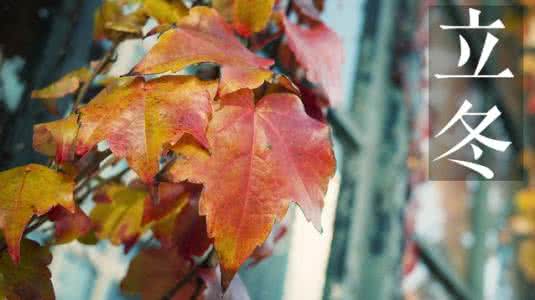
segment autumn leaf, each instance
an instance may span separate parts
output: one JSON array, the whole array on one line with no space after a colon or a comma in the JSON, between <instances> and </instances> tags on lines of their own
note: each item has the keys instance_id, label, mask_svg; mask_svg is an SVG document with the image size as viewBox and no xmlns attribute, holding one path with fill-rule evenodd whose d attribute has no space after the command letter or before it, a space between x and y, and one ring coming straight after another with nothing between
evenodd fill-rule
<instances>
[{"instance_id":1,"label":"autumn leaf","mask_svg":"<svg viewBox=\"0 0 535 300\"><path fill-rule=\"evenodd\" d=\"M296 85L287 77L283 75L276 75L270 83L266 85L265 94L274 93L283 93L287 92L295 94L299 96L304 106L306 113L311 117L317 120L326 123L325 111L329 105L329 101L325 98L317 88L309 87L302 84Z\"/></svg>"},{"instance_id":2,"label":"autumn leaf","mask_svg":"<svg viewBox=\"0 0 535 300\"><path fill-rule=\"evenodd\" d=\"M531 281L535 281L535 240L530 239L528 240L524 240L519 244L518 263L525 276Z\"/></svg>"},{"instance_id":3,"label":"autumn leaf","mask_svg":"<svg viewBox=\"0 0 535 300\"><path fill-rule=\"evenodd\" d=\"M535 189L525 189L520 191L516 194L516 195L515 199L518 211L522 214L528 215L533 217L534 219L535 217Z\"/></svg>"},{"instance_id":4,"label":"autumn leaf","mask_svg":"<svg viewBox=\"0 0 535 300\"><path fill-rule=\"evenodd\" d=\"M220 15L228 22L232 23L235 30L241 35L245 37L249 37L254 33L261 31L265 28L271 16L275 0L255 0L251 1L245 0L214 0L212 3L212 7L217 10Z\"/></svg>"},{"instance_id":5,"label":"autumn leaf","mask_svg":"<svg viewBox=\"0 0 535 300\"><path fill-rule=\"evenodd\" d=\"M151 198L145 186L128 186L117 184L109 184L98 191L94 197L96 204L90 215L97 237L109 239L115 246L124 242L127 252L139 236L153 226L160 224L167 219L175 216L180 213L187 204L189 195L183 184L167 183L160 183L158 190L158 200Z\"/></svg>"},{"instance_id":6,"label":"autumn leaf","mask_svg":"<svg viewBox=\"0 0 535 300\"><path fill-rule=\"evenodd\" d=\"M111 150L117 157L126 158L130 166L140 177L145 183L154 183L154 175L159 171L159 160L162 153L185 133L192 134L201 144L206 145L205 132L211 112L211 100L215 97L217 86L217 81L201 81L192 76L167 76L145 82L143 78L137 78L123 86L112 86L102 91L86 106L80 109L81 114L76 153L81 156L101 141L106 140Z\"/></svg>"},{"instance_id":7,"label":"autumn leaf","mask_svg":"<svg viewBox=\"0 0 535 300\"><path fill-rule=\"evenodd\" d=\"M325 111L329 104L327 99L324 98L318 90L313 88L300 85L299 89L301 92L301 99L304 105L306 111L309 116L317 120L325 123L326 121Z\"/></svg>"},{"instance_id":8,"label":"autumn leaf","mask_svg":"<svg viewBox=\"0 0 535 300\"><path fill-rule=\"evenodd\" d=\"M533 235L535 232L535 189L530 188L526 188L517 192L515 199L517 214L512 216L510 219L510 227L515 234L524 235ZM525 153L525 157L531 159L530 155L527 153Z\"/></svg>"},{"instance_id":9,"label":"autumn leaf","mask_svg":"<svg viewBox=\"0 0 535 300\"><path fill-rule=\"evenodd\" d=\"M239 34L247 37L254 33L261 31L265 28L270 18L275 0L234 0L233 7L234 14L233 21L233 26Z\"/></svg>"},{"instance_id":10,"label":"autumn leaf","mask_svg":"<svg viewBox=\"0 0 535 300\"><path fill-rule=\"evenodd\" d=\"M94 18L94 27L93 31L94 39L97 40L107 38L114 41L129 37L142 37L142 30L147 18L143 10L139 9L129 14L124 15L122 6L128 3L122 3L125 1L113 0L105 0L101 6L96 12Z\"/></svg>"},{"instance_id":11,"label":"autumn leaf","mask_svg":"<svg viewBox=\"0 0 535 300\"><path fill-rule=\"evenodd\" d=\"M52 260L52 256L47 248L39 246L39 244L33 241L25 239L21 243L22 259L18 265L13 262L5 251L0 252L0 299L30 299L51 300L55 299L52 282L50 281L51 275L48 266Z\"/></svg>"},{"instance_id":12,"label":"autumn leaf","mask_svg":"<svg viewBox=\"0 0 535 300\"><path fill-rule=\"evenodd\" d=\"M277 93L292 93L300 96L301 92L298 86L293 83L286 75L277 74L265 85L264 94Z\"/></svg>"},{"instance_id":13,"label":"autumn leaf","mask_svg":"<svg viewBox=\"0 0 535 300\"><path fill-rule=\"evenodd\" d=\"M183 192L180 196L180 200L184 205L178 210L175 209L176 213L169 213L170 209L166 210L167 216L152 226L152 230L155 236L164 248L175 248L185 258L191 258L194 256L202 256L207 250L212 242L207 236L207 232L205 218L198 215L198 201L201 189L198 185L181 183L173 185L183 185ZM161 199L168 199L167 201L177 197L170 198L165 191L166 188L176 189L168 183L161 183L159 189ZM148 210L146 209L146 215Z\"/></svg>"},{"instance_id":14,"label":"autumn leaf","mask_svg":"<svg viewBox=\"0 0 535 300\"><path fill-rule=\"evenodd\" d=\"M255 107L252 90L243 89L220 99L220 109L215 112L207 132L210 154L190 143L179 142L174 148L179 158L171 168L167 175L170 180L178 182L186 180L204 185L199 208L200 214L206 216L209 236L215 239L215 246L223 268L224 284L228 285L233 275L258 245L262 244L269 234L275 219L281 219L286 213L289 201L296 202L316 228L320 229L320 214L328 182L335 169L335 163L328 126L308 117L299 98L291 94L270 94L262 98Z\"/></svg>"},{"instance_id":15,"label":"autumn leaf","mask_svg":"<svg viewBox=\"0 0 535 300\"><path fill-rule=\"evenodd\" d=\"M528 216L521 214L519 215L514 215L510 217L509 222L510 227L513 233L517 234L518 235L534 235L535 233L535 218L532 216Z\"/></svg>"},{"instance_id":16,"label":"autumn leaf","mask_svg":"<svg viewBox=\"0 0 535 300\"><path fill-rule=\"evenodd\" d=\"M144 249L131 262L127 273L125 277L121 282L121 290L127 294L140 295L142 300L159 300L192 270L193 267L191 261L183 258L178 252L166 249ZM186 283L175 295L172 299L177 300L189 299L194 295L196 287L196 282L193 278L191 281ZM202 297L197 298L202 300Z\"/></svg>"},{"instance_id":17,"label":"autumn leaf","mask_svg":"<svg viewBox=\"0 0 535 300\"><path fill-rule=\"evenodd\" d=\"M55 159L58 164L74 160L74 145L78 130L79 127L77 121L79 116L75 115L70 115L69 117L56 121L34 125L33 142L33 148L37 151L48 156L55 156Z\"/></svg>"},{"instance_id":18,"label":"autumn leaf","mask_svg":"<svg viewBox=\"0 0 535 300\"><path fill-rule=\"evenodd\" d=\"M535 114L535 95L529 95L529 98L526 105L526 110L528 114Z\"/></svg>"},{"instance_id":19,"label":"autumn leaf","mask_svg":"<svg viewBox=\"0 0 535 300\"><path fill-rule=\"evenodd\" d=\"M74 182L71 178L41 165L34 164L30 164L25 166L14 168L6 171L0 172L0 205L0 227L3 232L9 253L14 262L18 262L20 258L20 243L25 227L33 215L41 216L46 213L55 206L60 205L72 212L76 211L73 199Z\"/></svg>"},{"instance_id":20,"label":"autumn leaf","mask_svg":"<svg viewBox=\"0 0 535 300\"><path fill-rule=\"evenodd\" d=\"M164 24L175 23L180 19L188 14L188 9L185 5L182 0L144 0L143 5L143 9L146 14L156 19L160 24Z\"/></svg>"},{"instance_id":21,"label":"autumn leaf","mask_svg":"<svg viewBox=\"0 0 535 300\"><path fill-rule=\"evenodd\" d=\"M220 284L221 278L221 274L218 268L211 268L207 267L194 269L191 260L185 259L172 249L157 249L149 248L141 251L132 261L125 277L121 282L121 290L125 293L131 295L140 295L142 300L160 300L180 282L184 282L182 286L177 290L172 299L175 300L192 299L215 300L250 300L246 287L243 282L237 275L224 294Z\"/></svg>"},{"instance_id":22,"label":"autumn leaf","mask_svg":"<svg viewBox=\"0 0 535 300\"><path fill-rule=\"evenodd\" d=\"M90 214L90 218L93 224L96 236L101 239L109 239L115 246L125 242L128 248L139 236L144 230L142 223L145 199L148 197L148 193L142 189L138 189L117 184L110 184L101 189L95 196L97 200L95 205Z\"/></svg>"},{"instance_id":23,"label":"autumn leaf","mask_svg":"<svg viewBox=\"0 0 535 300\"><path fill-rule=\"evenodd\" d=\"M55 223L55 228L54 235L56 244L62 244L70 242L89 233L92 226L91 221L87 215L78 207L73 214L61 206L56 206L48 214L49 219Z\"/></svg>"},{"instance_id":24,"label":"autumn leaf","mask_svg":"<svg viewBox=\"0 0 535 300\"><path fill-rule=\"evenodd\" d=\"M219 94L223 95L245 87L250 88L256 88L272 75L268 68L274 63L271 59L262 58L249 51L233 34L232 30L222 17L213 9L205 7L195 7L190 10L190 14L179 21L175 29L169 30L162 34L157 43L133 70L131 74L154 74L166 72L177 72L191 65L208 62L220 65L221 69L221 77L219 85Z\"/></svg>"},{"instance_id":25,"label":"autumn leaf","mask_svg":"<svg viewBox=\"0 0 535 300\"><path fill-rule=\"evenodd\" d=\"M212 7L217 10L218 13L228 22L232 22L233 14L234 0L212 0Z\"/></svg>"},{"instance_id":26,"label":"autumn leaf","mask_svg":"<svg viewBox=\"0 0 535 300\"><path fill-rule=\"evenodd\" d=\"M282 16L284 26L288 45L294 54L297 60L306 71L306 76L309 81L319 85L325 92L331 104L336 105L342 101L342 82L341 78L342 74L343 56L343 46L342 41L335 32L322 23L315 24L310 28L304 28L290 22L286 17Z\"/></svg>"},{"instance_id":27,"label":"autumn leaf","mask_svg":"<svg viewBox=\"0 0 535 300\"><path fill-rule=\"evenodd\" d=\"M73 93L77 91L82 83L88 81L90 77L91 73L88 69L84 67L71 72L63 76L62 78L46 87L41 89L32 91L31 96L33 98L43 100L48 110L52 113L57 113L56 100L65 96Z\"/></svg>"},{"instance_id":28,"label":"autumn leaf","mask_svg":"<svg viewBox=\"0 0 535 300\"><path fill-rule=\"evenodd\" d=\"M57 81L44 88L37 90L32 91L31 98L46 99L57 99L72 93L76 91L82 82L88 81L91 73L87 68L84 67L68 73L61 78Z\"/></svg>"},{"instance_id":29,"label":"autumn leaf","mask_svg":"<svg viewBox=\"0 0 535 300\"><path fill-rule=\"evenodd\" d=\"M192 184L182 183L176 183L160 182L157 189L158 199L152 199L148 197L145 202L144 212L142 222L145 225L155 221L159 221L169 216L174 217L183 210L184 207L188 205L192 191Z\"/></svg>"}]
</instances>

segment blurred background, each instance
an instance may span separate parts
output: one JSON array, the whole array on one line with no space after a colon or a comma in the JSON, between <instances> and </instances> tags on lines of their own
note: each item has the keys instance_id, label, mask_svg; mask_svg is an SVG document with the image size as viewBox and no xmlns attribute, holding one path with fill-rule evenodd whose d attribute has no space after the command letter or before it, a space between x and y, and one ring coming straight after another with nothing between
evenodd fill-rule
<instances>
[{"instance_id":1,"label":"blurred background","mask_svg":"<svg viewBox=\"0 0 535 300\"><path fill-rule=\"evenodd\" d=\"M253 268L243 268L240 274L248 289L251 299L287 300L350 299L378 300L383 299L535 299L535 182L532 174L535 167L534 138L531 128L535 111L535 8L529 8L533 1L377 0L326 0L322 20L342 37L345 49L345 62L343 67L344 103L328 112L328 118L333 128L339 170L330 185L322 218L323 233L318 233L294 207L271 238L273 245L272 254ZM504 15L504 22L514 27L505 33L509 42L520 44L518 69L523 73L520 93L513 92L511 87L496 85L451 85L444 88L456 100L463 95L479 95L475 101L486 107L496 105L503 113L498 130L515 145L507 155L492 159L508 171L522 174L520 181L475 181L472 173L460 172L458 181L428 181L429 138L434 134L429 121L440 113L451 116L457 108L449 103L434 103L429 97L429 28L441 24L468 24L467 5L525 5ZM44 107L30 100L31 90L45 85L101 55L102 50L91 42L93 13L100 4L97 0L3 0L0 4L0 170L42 159L31 148L32 125L51 120ZM53 248L52 277L57 299L125 299L118 287L135 250L124 256L122 249L103 242L90 247L75 242ZM119 46L119 58L109 72L113 75L124 75L154 43L154 38L142 40L129 40ZM443 40L441 50L457 58L459 49L458 40ZM449 5L431 17L429 7L435 5Z\"/></svg>"}]
</instances>

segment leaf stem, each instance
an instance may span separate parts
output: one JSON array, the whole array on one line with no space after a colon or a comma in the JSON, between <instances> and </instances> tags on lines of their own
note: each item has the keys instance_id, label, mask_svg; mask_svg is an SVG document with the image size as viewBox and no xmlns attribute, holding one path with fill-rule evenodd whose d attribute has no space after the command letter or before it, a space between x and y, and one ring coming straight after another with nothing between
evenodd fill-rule
<instances>
[{"instance_id":1,"label":"leaf stem","mask_svg":"<svg viewBox=\"0 0 535 300\"><path fill-rule=\"evenodd\" d=\"M93 81L96 77L98 75L103 71L106 66L112 59L119 43L115 42L106 52L101 60L97 65L94 70L92 70L90 77L86 82L84 82L78 93L71 110L76 112L83 99L86 95Z\"/></svg>"},{"instance_id":2,"label":"leaf stem","mask_svg":"<svg viewBox=\"0 0 535 300\"><path fill-rule=\"evenodd\" d=\"M193 267L189 273L184 276L181 280L177 282L175 286L168 291L162 298L162 300L171 300L180 289L182 288L194 278L197 276L197 272L199 268L206 266L210 261L215 251L213 247L207 255L197 264Z\"/></svg>"},{"instance_id":3,"label":"leaf stem","mask_svg":"<svg viewBox=\"0 0 535 300\"><path fill-rule=\"evenodd\" d=\"M131 169L129 168L125 168L125 169L115 175L112 176L103 180L100 180L95 186L88 188L88 190L81 195L75 198L75 203L79 204L90 194L107 183L114 181L119 179Z\"/></svg>"},{"instance_id":4,"label":"leaf stem","mask_svg":"<svg viewBox=\"0 0 535 300\"><path fill-rule=\"evenodd\" d=\"M203 282L201 278L197 278L195 290L194 291L190 298L190 300L196 300L199 296L202 290Z\"/></svg>"}]
</instances>

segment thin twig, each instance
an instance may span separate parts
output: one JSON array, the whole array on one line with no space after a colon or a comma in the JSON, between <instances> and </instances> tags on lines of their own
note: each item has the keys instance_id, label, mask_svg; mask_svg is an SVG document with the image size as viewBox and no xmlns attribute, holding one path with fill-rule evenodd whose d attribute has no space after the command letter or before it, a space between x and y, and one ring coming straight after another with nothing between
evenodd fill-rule
<instances>
[{"instance_id":1,"label":"thin twig","mask_svg":"<svg viewBox=\"0 0 535 300\"><path fill-rule=\"evenodd\" d=\"M111 182L118 180L130 170L130 168L125 168L125 169L113 176L99 181L95 186L88 188L88 190L81 195L76 197L75 201L78 205L79 204L88 196L93 192L104 185Z\"/></svg>"},{"instance_id":2,"label":"thin twig","mask_svg":"<svg viewBox=\"0 0 535 300\"><path fill-rule=\"evenodd\" d=\"M195 289L190 298L190 300L196 300L199 296L202 290L203 284L204 284L201 278L197 278L196 285Z\"/></svg>"},{"instance_id":3,"label":"thin twig","mask_svg":"<svg viewBox=\"0 0 535 300\"><path fill-rule=\"evenodd\" d=\"M206 266L210 261L214 253L214 248L212 248L209 253L205 256L203 260L194 266L189 273L184 276L181 280L177 282L178 283L166 293L162 298L162 300L171 300L180 289L182 288L194 278L197 276L197 272L199 268Z\"/></svg>"},{"instance_id":4,"label":"thin twig","mask_svg":"<svg viewBox=\"0 0 535 300\"><path fill-rule=\"evenodd\" d=\"M116 48L117 50L118 43L114 43L111 48L107 50L102 59L91 73L90 78L85 82L83 84L79 91L75 100L72 107L71 111L77 111L78 107L83 99L86 95L88 91L90 86L95 78L103 71L106 66L112 59L114 55Z\"/></svg>"},{"instance_id":5,"label":"thin twig","mask_svg":"<svg viewBox=\"0 0 535 300\"><path fill-rule=\"evenodd\" d=\"M292 7L292 0L288 0L288 1L285 13L287 15L285 16L290 16L292 9L293 5Z\"/></svg>"}]
</instances>

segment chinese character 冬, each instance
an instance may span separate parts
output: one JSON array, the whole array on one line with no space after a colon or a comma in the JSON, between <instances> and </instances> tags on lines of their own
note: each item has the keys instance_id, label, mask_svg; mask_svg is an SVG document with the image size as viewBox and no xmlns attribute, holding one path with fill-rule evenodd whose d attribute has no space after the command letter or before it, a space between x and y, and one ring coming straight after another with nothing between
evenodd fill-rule
<instances>
[{"instance_id":1,"label":"chinese character \u51ac","mask_svg":"<svg viewBox=\"0 0 535 300\"><path fill-rule=\"evenodd\" d=\"M481 134L487 127L501 115L500 111L495 105L487 113L473 113L469 112L472 106L472 105L469 101L465 100L461 107L449 122L434 137L436 138L440 136L456 123L460 121L469 133L464 139L442 154L434 159L433 162L441 159L457 151L469 143L472 149L475 161L479 160L483 153L483 150L473 142L477 140L480 143L497 151L503 152L508 148L511 143L510 141L503 141L489 138ZM494 177L494 173L490 168L474 162L452 159L447 159L452 162L453 162L477 172L487 179L491 179ZM485 116L475 128L473 128L464 120L463 116Z\"/></svg>"}]
</instances>

